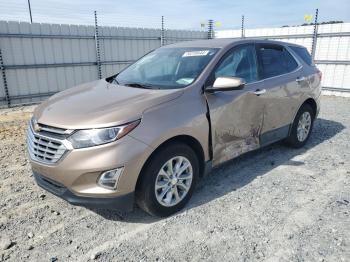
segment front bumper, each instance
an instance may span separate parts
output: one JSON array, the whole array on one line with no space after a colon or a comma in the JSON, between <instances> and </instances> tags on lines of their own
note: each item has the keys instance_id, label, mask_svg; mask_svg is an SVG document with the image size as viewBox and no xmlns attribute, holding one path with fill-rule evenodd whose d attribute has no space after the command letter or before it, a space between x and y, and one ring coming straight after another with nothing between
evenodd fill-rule
<instances>
[{"instance_id":1,"label":"front bumper","mask_svg":"<svg viewBox=\"0 0 350 262\"><path fill-rule=\"evenodd\" d=\"M53 194L65 200L73 205L83 206L92 208L109 209L113 209L123 211L130 211L133 209L134 199L134 192L114 197L88 197L80 196L76 195L64 186L54 181L35 172L33 172L34 177L37 184L44 189Z\"/></svg>"},{"instance_id":2,"label":"front bumper","mask_svg":"<svg viewBox=\"0 0 350 262\"><path fill-rule=\"evenodd\" d=\"M31 158L30 159L33 172L39 174L48 179L68 189L73 195L85 198L109 199L127 195L134 192L137 181L143 165L154 149L141 142L126 135L123 139L104 145L88 148L72 150L67 152L57 163L51 164L41 163ZM103 172L123 167L123 172L119 178L116 190L111 190L98 185L98 179Z\"/></svg>"}]
</instances>

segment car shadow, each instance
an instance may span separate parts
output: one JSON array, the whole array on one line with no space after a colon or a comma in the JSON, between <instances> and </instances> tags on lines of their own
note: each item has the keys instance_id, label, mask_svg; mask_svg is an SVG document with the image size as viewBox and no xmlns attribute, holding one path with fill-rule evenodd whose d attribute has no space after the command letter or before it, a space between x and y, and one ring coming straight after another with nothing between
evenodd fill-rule
<instances>
[{"instance_id":1,"label":"car shadow","mask_svg":"<svg viewBox=\"0 0 350 262\"><path fill-rule=\"evenodd\" d=\"M304 165L303 161L292 160L294 157L302 154L321 143L330 139L342 131L346 127L342 124L335 121L319 118L315 122L311 137L307 143L303 148L297 149L286 147L283 143L279 142L268 146L245 154L227 162L212 170L209 175L200 180L190 202L180 213L212 201L240 188L245 186L258 177L264 175L273 169L281 165L298 166ZM137 207L133 211L128 213L124 213L108 210L91 210L106 219L116 221L123 221L131 223L153 223L162 219L148 215ZM255 165L254 173L250 173L246 172L247 167L252 167L250 166ZM278 158L274 157L278 154Z\"/></svg>"}]
</instances>

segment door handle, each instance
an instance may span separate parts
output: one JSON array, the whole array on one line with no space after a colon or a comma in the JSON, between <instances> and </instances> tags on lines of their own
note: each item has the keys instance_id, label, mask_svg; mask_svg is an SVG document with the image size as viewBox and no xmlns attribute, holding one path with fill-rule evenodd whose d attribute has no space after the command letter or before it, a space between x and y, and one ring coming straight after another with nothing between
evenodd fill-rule
<instances>
[{"instance_id":1,"label":"door handle","mask_svg":"<svg viewBox=\"0 0 350 262\"><path fill-rule=\"evenodd\" d=\"M298 77L296 80L297 84L298 83L305 81L307 79L304 77Z\"/></svg>"},{"instance_id":2,"label":"door handle","mask_svg":"<svg viewBox=\"0 0 350 262\"><path fill-rule=\"evenodd\" d=\"M254 93L254 94L258 96L262 94L266 93L266 89L260 89L262 90L258 89L252 93Z\"/></svg>"}]
</instances>

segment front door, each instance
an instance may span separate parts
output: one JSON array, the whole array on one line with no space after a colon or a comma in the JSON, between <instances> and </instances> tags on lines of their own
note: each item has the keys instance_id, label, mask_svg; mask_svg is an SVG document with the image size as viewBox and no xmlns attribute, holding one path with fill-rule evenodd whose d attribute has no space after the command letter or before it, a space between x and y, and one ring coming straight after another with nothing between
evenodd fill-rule
<instances>
[{"instance_id":1,"label":"front door","mask_svg":"<svg viewBox=\"0 0 350 262\"><path fill-rule=\"evenodd\" d=\"M255 46L252 44L238 46L229 51L220 61L209 78L207 85L212 85L216 78L222 76L231 76L243 78L246 82L244 90L237 90L212 93L213 94L206 93L206 97L209 109L211 124L211 130L213 154L213 166L231 159L241 154L259 147L259 139L263 125L264 113L264 105L262 98L264 95L263 82L258 81L258 71Z\"/></svg>"}]
</instances>

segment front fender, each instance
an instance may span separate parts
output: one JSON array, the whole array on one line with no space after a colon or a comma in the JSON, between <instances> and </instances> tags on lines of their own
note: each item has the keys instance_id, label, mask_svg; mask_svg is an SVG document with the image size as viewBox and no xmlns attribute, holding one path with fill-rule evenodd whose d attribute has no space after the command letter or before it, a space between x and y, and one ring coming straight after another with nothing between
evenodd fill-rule
<instances>
[{"instance_id":1,"label":"front fender","mask_svg":"<svg viewBox=\"0 0 350 262\"><path fill-rule=\"evenodd\" d=\"M132 137L141 141L154 149L158 148L162 144L166 141L174 137L184 135L190 136L197 140L202 147L204 154L205 161L209 159L208 141L209 139L209 124L206 115L207 109L205 100L203 96L194 96L184 93L181 97L163 104L151 108L145 111L139 126L129 134Z\"/></svg>"}]
</instances>

